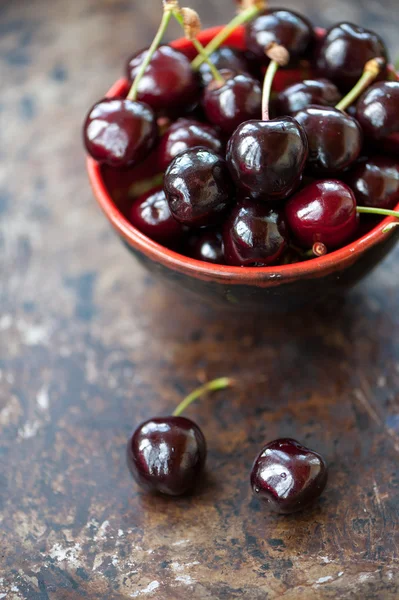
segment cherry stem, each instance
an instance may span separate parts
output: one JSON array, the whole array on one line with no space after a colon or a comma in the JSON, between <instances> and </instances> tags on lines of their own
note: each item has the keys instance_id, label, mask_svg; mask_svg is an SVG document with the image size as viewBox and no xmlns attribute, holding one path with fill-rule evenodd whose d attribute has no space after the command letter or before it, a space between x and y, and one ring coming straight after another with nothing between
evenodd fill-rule
<instances>
[{"instance_id":1,"label":"cherry stem","mask_svg":"<svg viewBox=\"0 0 399 600\"><path fill-rule=\"evenodd\" d=\"M350 92L336 105L336 109L344 111L357 100L360 95L365 91L376 78L385 64L384 58L375 58L368 61L365 66L362 75L359 80Z\"/></svg>"},{"instance_id":2,"label":"cherry stem","mask_svg":"<svg viewBox=\"0 0 399 600\"><path fill-rule=\"evenodd\" d=\"M264 80L262 98L262 119L267 122L270 119L269 106L272 87L273 82L280 65L276 61L272 60L269 65L266 72Z\"/></svg>"},{"instance_id":3,"label":"cherry stem","mask_svg":"<svg viewBox=\"0 0 399 600\"><path fill-rule=\"evenodd\" d=\"M265 53L271 61L266 72L263 85L262 102L262 119L267 122L270 118L269 108L270 99L274 78L279 68L288 64L290 58L287 49L275 43L272 43L265 48Z\"/></svg>"},{"instance_id":4,"label":"cherry stem","mask_svg":"<svg viewBox=\"0 0 399 600\"><path fill-rule=\"evenodd\" d=\"M326 245L321 242L315 242L312 248L312 251L314 256L319 257L326 255L328 251Z\"/></svg>"},{"instance_id":5,"label":"cherry stem","mask_svg":"<svg viewBox=\"0 0 399 600\"><path fill-rule=\"evenodd\" d=\"M298 249L296 249L303 258L311 258L320 257L325 255L329 252L325 244L321 242L315 242L313 245L312 249L308 250L304 252Z\"/></svg>"},{"instance_id":6,"label":"cherry stem","mask_svg":"<svg viewBox=\"0 0 399 600\"><path fill-rule=\"evenodd\" d=\"M135 182L129 187L128 194L129 198L137 198L145 194L151 190L163 184L164 177L164 173L160 173L150 178Z\"/></svg>"},{"instance_id":7,"label":"cherry stem","mask_svg":"<svg viewBox=\"0 0 399 600\"><path fill-rule=\"evenodd\" d=\"M173 413L173 416L179 416L197 399L204 394L211 391L216 391L225 389L233 384L232 378L223 377L209 382L198 388L189 394L177 407Z\"/></svg>"},{"instance_id":8,"label":"cherry stem","mask_svg":"<svg viewBox=\"0 0 399 600\"><path fill-rule=\"evenodd\" d=\"M202 61L207 63L214 79L220 83L224 84L225 80L215 65L213 64L200 41L195 37L194 38L190 38L190 40L197 51L199 56L204 59ZM176 20L182 27L184 30L184 19L182 15L177 11L173 11L173 15Z\"/></svg>"},{"instance_id":9,"label":"cherry stem","mask_svg":"<svg viewBox=\"0 0 399 600\"><path fill-rule=\"evenodd\" d=\"M229 24L228 24L211 40L204 50L205 54L209 57L214 51L218 49L229 36L240 26L252 20L262 12L266 8L266 3L262 2L259 2L236 15ZM191 62L193 70L198 70L201 65L205 60L204 55L199 55Z\"/></svg>"},{"instance_id":10,"label":"cherry stem","mask_svg":"<svg viewBox=\"0 0 399 600\"><path fill-rule=\"evenodd\" d=\"M166 1L164 3L164 10L160 26L148 51L135 78L127 97L128 100L135 101L137 98L139 85L144 74L150 63L155 52L158 48L169 24L175 7L175 3Z\"/></svg>"},{"instance_id":11,"label":"cherry stem","mask_svg":"<svg viewBox=\"0 0 399 600\"><path fill-rule=\"evenodd\" d=\"M359 205L356 209L359 214L372 214L395 217L399 219L399 211L394 211L394 210L378 208L370 207L359 207Z\"/></svg>"}]
</instances>

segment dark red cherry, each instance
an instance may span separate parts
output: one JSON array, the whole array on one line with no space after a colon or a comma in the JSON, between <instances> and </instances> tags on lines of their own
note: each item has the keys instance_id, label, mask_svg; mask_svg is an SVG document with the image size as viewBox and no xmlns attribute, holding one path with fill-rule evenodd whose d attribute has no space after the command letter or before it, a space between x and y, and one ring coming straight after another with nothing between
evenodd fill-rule
<instances>
[{"instance_id":1,"label":"dark red cherry","mask_svg":"<svg viewBox=\"0 0 399 600\"><path fill-rule=\"evenodd\" d=\"M226 69L238 73L252 73L253 69L253 65L244 52L235 48L227 46L223 46L219 48L209 56L209 60L215 65L218 70ZM204 61L199 68L199 72L204 88L213 80L213 75L208 64Z\"/></svg>"},{"instance_id":2,"label":"dark red cherry","mask_svg":"<svg viewBox=\"0 0 399 600\"><path fill-rule=\"evenodd\" d=\"M292 116L297 112L311 105L328 106L334 107L341 100L342 96L337 87L331 82L326 79L318 79L312 80L308 79L290 86L278 94L274 104L274 108L276 115L288 115Z\"/></svg>"},{"instance_id":3,"label":"dark red cherry","mask_svg":"<svg viewBox=\"0 0 399 600\"><path fill-rule=\"evenodd\" d=\"M335 249L340 247L351 240L357 229L359 219L356 210L356 201L353 191L345 184L336 180L325 180L312 183L295 194L287 203L285 207L285 215L288 227L298 243L305 248L311 248L315 242L322 242L329 249Z\"/></svg>"},{"instance_id":4,"label":"dark red cherry","mask_svg":"<svg viewBox=\"0 0 399 600\"><path fill-rule=\"evenodd\" d=\"M233 180L244 196L265 201L272 201L287 198L300 184L308 153L308 145L305 132L297 122L289 117L265 121L254 120L244 123L237 128L230 139L227 148L227 161Z\"/></svg>"},{"instance_id":5,"label":"dark red cherry","mask_svg":"<svg viewBox=\"0 0 399 600\"><path fill-rule=\"evenodd\" d=\"M372 207L387 209L394 209L399 202L399 160L384 156L375 156L355 166L345 177L345 181L351 188L355 194L358 205Z\"/></svg>"},{"instance_id":6,"label":"dark red cherry","mask_svg":"<svg viewBox=\"0 0 399 600\"><path fill-rule=\"evenodd\" d=\"M134 200L130 210L130 220L133 225L152 240L169 247L176 247L183 236L183 228L173 217L171 213L164 193L163 186L155 188L138 198Z\"/></svg>"},{"instance_id":7,"label":"dark red cherry","mask_svg":"<svg viewBox=\"0 0 399 600\"><path fill-rule=\"evenodd\" d=\"M185 55L169 46L165 45L159 47L155 52L149 65L139 85L137 99L148 104L158 114L173 116L179 116L183 113L188 111L199 101L200 91L199 79L192 69L189 59ZM128 61L127 74L129 81L133 82L148 51L147 49L137 53Z\"/></svg>"},{"instance_id":8,"label":"dark red cherry","mask_svg":"<svg viewBox=\"0 0 399 600\"><path fill-rule=\"evenodd\" d=\"M282 9L276 9L266 11L249 23L246 27L246 44L248 49L260 60L266 65L270 62L265 53L265 48L273 42L283 46L287 49L292 59L303 56L307 51L313 42L314 38L313 28L309 21L296 12Z\"/></svg>"},{"instance_id":9,"label":"dark red cherry","mask_svg":"<svg viewBox=\"0 0 399 600\"><path fill-rule=\"evenodd\" d=\"M391 135L399 132L399 81L377 83L364 92L357 104L356 109L356 117L360 124L364 132L366 137L372 140L382 140Z\"/></svg>"},{"instance_id":10,"label":"dark red cherry","mask_svg":"<svg viewBox=\"0 0 399 600\"><path fill-rule=\"evenodd\" d=\"M254 462L251 474L251 484L254 495L265 502L271 510L281 514L290 514L301 510L307 507L320 497L327 483L328 471L326 463L322 456L290 438L282 438L266 444Z\"/></svg>"},{"instance_id":11,"label":"dark red cherry","mask_svg":"<svg viewBox=\"0 0 399 600\"><path fill-rule=\"evenodd\" d=\"M176 220L185 225L196 227L216 224L222 219L226 209L234 200L233 190L225 160L216 153L210 150L202 148L193 148L176 156L170 164L165 174L164 185L165 193L172 213Z\"/></svg>"},{"instance_id":12,"label":"dark red cherry","mask_svg":"<svg viewBox=\"0 0 399 600\"><path fill-rule=\"evenodd\" d=\"M146 105L140 102L118 99L104 99L93 106L89 112L84 125L83 134L85 146L91 157L100 162L115 167L121 167L132 166L144 160L154 146L157 139L157 125L153 111Z\"/></svg>"},{"instance_id":13,"label":"dark red cherry","mask_svg":"<svg viewBox=\"0 0 399 600\"><path fill-rule=\"evenodd\" d=\"M222 235L218 230L204 230L190 236L187 246L187 255L197 260L217 264L225 264Z\"/></svg>"},{"instance_id":14,"label":"dark red cherry","mask_svg":"<svg viewBox=\"0 0 399 600\"><path fill-rule=\"evenodd\" d=\"M383 153L397 157L399 157L399 132L398 132L382 140L379 144L380 148Z\"/></svg>"},{"instance_id":15,"label":"dark red cherry","mask_svg":"<svg viewBox=\"0 0 399 600\"><path fill-rule=\"evenodd\" d=\"M133 476L137 483L148 491L161 493L173 496L181 495L191 490L195 485L204 467L206 459L206 443L203 433L195 423L187 418L170 416L162 418L156 418L146 421L137 428L128 443L127 452L128 465Z\"/></svg>"},{"instance_id":16,"label":"dark red cherry","mask_svg":"<svg viewBox=\"0 0 399 600\"><path fill-rule=\"evenodd\" d=\"M247 199L239 202L232 210L223 227L223 233L224 253L227 264L238 266L268 266L276 263L287 245L287 229L283 214L279 210L272 209L265 204L252 201Z\"/></svg>"},{"instance_id":17,"label":"dark red cherry","mask_svg":"<svg viewBox=\"0 0 399 600\"><path fill-rule=\"evenodd\" d=\"M350 23L340 23L329 29L318 51L315 63L316 68L319 73L336 84L344 92L350 91L362 75L365 64L371 59L379 57L387 59L387 50L381 38L373 32Z\"/></svg>"},{"instance_id":18,"label":"dark red cherry","mask_svg":"<svg viewBox=\"0 0 399 600\"><path fill-rule=\"evenodd\" d=\"M158 150L159 161L161 170L165 171L172 159L180 153L190 148L197 147L208 148L221 155L223 151L223 145L217 130L212 126L193 119L187 119L181 118L171 125L162 138Z\"/></svg>"},{"instance_id":19,"label":"dark red cherry","mask_svg":"<svg viewBox=\"0 0 399 600\"><path fill-rule=\"evenodd\" d=\"M362 146L362 131L356 120L340 110L330 107L311 106L296 113L294 119L302 126L306 133L309 145L308 168L314 175L327 175L337 173L351 165L359 157Z\"/></svg>"},{"instance_id":20,"label":"dark red cherry","mask_svg":"<svg viewBox=\"0 0 399 600\"><path fill-rule=\"evenodd\" d=\"M261 118L262 104L262 90L258 81L249 75L245 74L237 74L231 71L223 70L219 73L225 78L225 85L215 80L211 81L205 89L202 102L205 114L208 120L213 124L217 126L226 134L230 136L240 124L248 120Z\"/></svg>"}]
</instances>

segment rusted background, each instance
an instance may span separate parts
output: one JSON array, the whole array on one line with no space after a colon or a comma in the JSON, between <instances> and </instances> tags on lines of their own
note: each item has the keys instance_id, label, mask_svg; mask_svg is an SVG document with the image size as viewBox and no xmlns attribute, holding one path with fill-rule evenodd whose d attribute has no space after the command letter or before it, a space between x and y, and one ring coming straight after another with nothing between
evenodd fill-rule
<instances>
[{"instance_id":1,"label":"rusted background","mask_svg":"<svg viewBox=\"0 0 399 600\"><path fill-rule=\"evenodd\" d=\"M84 168L79 132L84 112L119 75L126 55L149 42L159 15L158 1L68 0L3 0L0 6L0 249L1 288L0 339L0 597L8 600L143 599L177 600L194 599L393 599L398 597L399 421L398 388L399 375L398 250L363 284L344 299L303 314L277 319L225 316L169 293L138 267L115 237L91 197ZM170 412L182 395L204 378L234 374L240 385L192 407L189 414L203 427L209 441L209 479L195 497L173 500L145 496L132 484L125 465L125 441L134 424L151 415ZM251 463L263 442L281 435L293 436L322 452L330 463L330 483L319 505L303 515L285 518L270 515L251 497L247 478ZM345 18L374 27L387 36L394 54L398 51L396 2L301 1L289 3L323 24ZM232 1L195 0L206 25L224 21L231 12Z\"/></svg>"}]
</instances>

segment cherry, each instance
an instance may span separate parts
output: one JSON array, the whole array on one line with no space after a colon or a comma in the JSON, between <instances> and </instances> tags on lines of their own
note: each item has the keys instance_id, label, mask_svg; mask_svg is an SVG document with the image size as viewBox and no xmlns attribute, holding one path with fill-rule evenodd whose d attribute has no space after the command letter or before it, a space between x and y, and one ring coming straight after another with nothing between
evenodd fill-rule
<instances>
[{"instance_id":1,"label":"cherry","mask_svg":"<svg viewBox=\"0 0 399 600\"><path fill-rule=\"evenodd\" d=\"M238 73L246 73L251 74L253 71L253 65L250 56L246 53L233 47L224 46L219 48L209 56L209 59L218 70L226 69ZM207 61L200 65L199 72L204 88L214 79L213 74Z\"/></svg>"},{"instance_id":2,"label":"cherry","mask_svg":"<svg viewBox=\"0 0 399 600\"><path fill-rule=\"evenodd\" d=\"M256 200L271 201L287 198L299 186L308 155L308 146L306 134L303 128L291 117L286 117L265 121L251 120L239 126L230 138L227 148L226 159L234 182L244 195Z\"/></svg>"},{"instance_id":3,"label":"cherry","mask_svg":"<svg viewBox=\"0 0 399 600\"><path fill-rule=\"evenodd\" d=\"M272 209L263 203L258 203L247 199L239 202L232 210L223 227L224 254L227 264L239 266L267 266L277 262L287 245L287 229L283 214L279 211Z\"/></svg>"},{"instance_id":4,"label":"cherry","mask_svg":"<svg viewBox=\"0 0 399 600\"><path fill-rule=\"evenodd\" d=\"M307 186L290 198L285 207L285 215L288 227L299 244L306 248L310 248L319 241L329 249L339 248L351 240L357 229L359 217L356 211L356 201L353 191L345 184L336 180L324 180L312 183Z\"/></svg>"},{"instance_id":5,"label":"cherry","mask_svg":"<svg viewBox=\"0 0 399 600\"><path fill-rule=\"evenodd\" d=\"M399 157L399 132L398 132L384 139L379 143L379 147L383 153L394 156Z\"/></svg>"},{"instance_id":6,"label":"cherry","mask_svg":"<svg viewBox=\"0 0 399 600\"><path fill-rule=\"evenodd\" d=\"M308 170L315 175L330 175L335 174L347 168L357 159L360 154L363 138L360 126L356 120L344 112L375 79L380 73L384 65L384 61L380 57L367 61L363 68L362 74L350 92L343 98L339 102L335 108L312 105L297 112L294 117L302 126L306 132L309 145Z\"/></svg>"},{"instance_id":7,"label":"cherry","mask_svg":"<svg viewBox=\"0 0 399 600\"><path fill-rule=\"evenodd\" d=\"M225 82L224 84L216 80L212 80L208 85L205 90L202 102L207 119L213 124L218 126L226 135L231 135L240 124L251 119L260 118L262 109L262 90L258 81L249 75L241 73L237 74L232 71L222 70L220 73Z\"/></svg>"},{"instance_id":8,"label":"cherry","mask_svg":"<svg viewBox=\"0 0 399 600\"><path fill-rule=\"evenodd\" d=\"M185 225L196 227L215 224L221 220L227 207L231 204L234 198L233 190L225 161L217 154L211 150L203 148L194 148L181 153L172 160L165 174L164 187L166 196L171 211L176 220Z\"/></svg>"},{"instance_id":9,"label":"cherry","mask_svg":"<svg viewBox=\"0 0 399 600\"><path fill-rule=\"evenodd\" d=\"M375 156L355 166L345 177L345 182L350 186L354 193L358 204L363 206L387 209L393 209L399 202L399 160L383 156Z\"/></svg>"},{"instance_id":10,"label":"cherry","mask_svg":"<svg viewBox=\"0 0 399 600\"><path fill-rule=\"evenodd\" d=\"M337 85L343 91L349 91L361 76L365 62L376 57L383 57L387 61L387 50L381 38L373 32L349 23L340 23L329 29L318 51L315 67L322 76L327 78Z\"/></svg>"},{"instance_id":11,"label":"cherry","mask_svg":"<svg viewBox=\"0 0 399 600\"><path fill-rule=\"evenodd\" d=\"M269 120L269 102L274 77L279 67L286 65L289 61L289 55L285 48L272 43L265 51L270 61L264 80L262 103L262 120L250 120L238 126L228 142L226 159L234 182L238 188L242 197L256 200L271 201L286 199L300 184L308 153L308 146L306 134L300 125L291 117Z\"/></svg>"},{"instance_id":12,"label":"cherry","mask_svg":"<svg viewBox=\"0 0 399 600\"><path fill-rule=\"evenodd\" d=\"M164 172L172 160L180 153L190 148L197 147L209 148L218 154L222 154L223 149L223 145L219 135L215 128L208 124L202 123L196 120L181 118L172 124L163 136L158 149L158 158L161 170Z\"/></svg>"},{"instance_id":13,"label":"cherry","mask_svg":"<svg viewBox=\"0 0 399 600\"><path fill-rule=\"evenodd\" d=\"M100 162L115 167L121 167L132 166L144 160L156 143L157 137L157 126L154 114L150 107L140 102L121 99L103 99L90 109L85 122L83 132L85 146L91 157Z\"/></svg>"},{"instance_id":14,"label":"cherry","mask_svg":"<svg viewBox=\"0 0 399 600\"><path fill-rule=\"evenodd\" d=\"M327 175L339 172L351 165L359 157L362 146L362 131L356 120L336 108L317 106L313 105L298 112L294 116L295 120L302 126L306 133L309 145L308 168L314 175Z\"/></svg>"},{"instance_id":15,"label":"cherry","mask_svg":"<svg viewBox=\"0 0 399 600\"><path fill-rule=\"evenodd\" d=\"M262 121L251 120L238 126L228 142L226 159L234 182L240 191L243 197L255 200L271 201L286 199L300 184L308 153L308 143L305 131L292 117L285 117L269 121L269 102L274 77L280 66L286 65L289 61L289 55L285 48L273 43L264 51L271 62L267 69L263 86L262 109Z\"/></svg>"},{"instance_id":16,"label":"cherry","mask_svg":"<svg viewBox=\"0 0 399 600\"><path fill-rule=\"evenodd\" d=\"M225 264L222 234L217 230L206 230L190 236L187 246L187 254L194 259L215 264Z\"/></svg>"},{"instance_id":17,"label":"cherry","mask_svg":"<svg viewBox=\"0 0 399 600\"><path fill-rule=\"evenodd\" d=\"M256 459L251 472L251 484L254 495L267 503L270 509L281 514L290 514L301 510L307 507L320 497L327 483L328 471L326 463L322 456L290 438L282 438L266 444Z\"/></svg>"},{"instance_id":18,"label":"cherry","mask_svg":"<svg viewBox=\"0 0 399 600\"><path fill-rule=\"evenodd\" d=\"M205 438L200 428L191 420L180 415L193 401L206 392L224 389L232 384L231 380L227 378L221 378L210 382L199 388L187 396L179 405L172 416L154 418L146 421L137 427L128 442L127 449L127 459L129 468L136 482L148 491L161 493L174 496L181 495L192 490L203 470L205 465L207 451Z\"/></svg>"},{"instance_id":19,"label":"cherry","mask_svg":"<svg viewBox=\"0 0 399 600\"><path fill-rule=\"evenodd\" d=\"M163 185L153 189L134 200L130 210L130 220L133 225L148 237L159 243L169 247L175 247L181 239L183 235L183 228L173 217L171 213L164 192Z\"/></svg>"},{"instance_id":20,"label":"cherry","mask_svg":"<svg viewBox=\"0 0 399 600\"><path fill-rule=\"evenodd\" d=\"M199 427L191 420L180 416L172 417L156 418L146 421L137 428L129 442L127 455L129 468L136 482L148 491L157 492L173 496L182 495L193 488L204 467L206 459L206 442L203 434Z\"/></svg>"},{"instance_id":21,"label":"cherry","mask_svg":"<svg viewBox=\"0 0 399 600\"><path fill-rule=\"evenodd\" d=\"M385 82L377 83L364 92L356 106L356 117L360 124L367 138L371 140L382 140L391 135L399 132L399 81Z\"/></svg>"},{"instance_id":22,"label":"cherry","mask_svg":"<svg viewBox=\"0 0 399 600\"><path fill-rule=\"evenodd\" d=\"M337 87L331 82L326 79L310 79L291 85L281 92L278 95L274 105L275 111L277 115L287 115L294 116L295 113L311 105L328 106L335 106L340 100L342 96Z\"/></svg>"},{"instance_id":23,"label":"cherry","mask_svg":"<svg viewBox=\"0 0 399 600\"><path fill-rule=\"evenodd\" d=\"M285 47L292 58L297 58L303 56L308 50L314 39L313 27L307 19L295 12L282 9L267 10L252 21L246 25L246 46L255 56L265 64L269 64L269 60L265 53L265 48L273 42Z\"/></svg>"},{"instance_id":24,"label":"cherry","mask_svg":"<svg viewBox=\"0 0 399 600\"><path fill-rule=\"evenodd\" d=\"M159 47L154 53L150 62L138 86L137 99L148 104L157 114L172 116L179 116L183 113L189 111L198 102L200 94L200 87L198 77L191 68L190 62L185 55L169 46L165 45ZM133 82L138 73L143 62L147 55L148 50L143 50L132 56L127 65L127 75L129 80Z\"/></svg>"}]
</instances>

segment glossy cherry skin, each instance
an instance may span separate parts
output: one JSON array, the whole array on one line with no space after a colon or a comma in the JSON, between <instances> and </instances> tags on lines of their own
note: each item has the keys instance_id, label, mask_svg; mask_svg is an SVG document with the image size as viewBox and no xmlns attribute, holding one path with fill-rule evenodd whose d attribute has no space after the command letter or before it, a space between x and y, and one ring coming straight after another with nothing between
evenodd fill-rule
<instances>
[{"instance_id":1,"label":"glossy cherry skin","mask_svg":"<svg viewBox=\"0 0 399 600\"><path fill-rule=\"evenodd\" d=\"M351 188L355 195L358 205L372 207L387 209L394 209L399 202L399 159L396 159L384 156L376 156L355 166L345 177L345 181Z\"/></svg>"},{"instance_id":2,"label":"glossy cherry skin","mask_svg":"<svg viewBox=\"0 0 399 600\"><path fill-rule=\"evenodd\" d=\"M226 209L234 200L233 190L225 160L216 153L210 150L202 148L193 148L176 156L169 166L165 174L164 185L165 193L172 213L176 220L185 225L195 227L217 224L222 218Z\"/></svg>"},{"instance_id":3,"label":"glossy cherry skin","mask_svg":"<svg viewBox=\"0 0 399 600\"><path fill-rule=\"evenodd\" d=\"M265 64L270 62L265 53L265 49L270 43L274 42L285 47L288 51L291 58L299 58L305 54L313 42L314 38L313 28L309 21L302 16L295 12L283 9L277 9L266 11L249 23L246 27L246 46L257 58Z\"/></svg>"},{"instance_id":4,"label":"glossy cherry skin","mask_svg":"<svg viewBox=\"0 0 399 600\"><path fill-rule=\"evenodd\" d=\"M318 51L315 66L319 74L335 83L343 92L348 92L356 83L361 76L365 65L368 60L379 57L387 59L387 50L381 38L373 32L349 23L340 23L329 29Z\"/></svg>"},{"instance_id":5,"label":"glossy cherry skin","mask_svg":"<svg viewBox=\"0 0 399 600\"><path fill-rule=\"evenodd\" d=\"M169 46L165 45L159 47L155 52L149 65L139 85L138 99L146 103L158 114L173 116L181 116L184 112L188 112L199 100L200 92L200 85L198 76L193 71L189 60L185 55ZM127 76L130 82L134 80L147 53L147 49L135 54L129 61L127 67Z\"/></svg>"},{"instance_id":6,"label":"glossy cherry skin","mask_svg":"<svg viewBox=\"0 0 399 600\"><path fill-rule=\"evenodd\" d=\"M328 106L334 107L341 100L342 96L337 87L331 82L326 79L317 79L313 80L307 80L291 85L279 93L274 105L276 114L282 116L286 115L293 116L297 112L311 105Z\"/></svg>"},{"instance_id":7,"label":"glossy cherry skin","mask_svg":"<svg viewBox=\"0 0 399 600\"><path fill-rule=\"evenodd\" d=\"M158 134L155 116L152 110L143 103L120 99L104 99L93 106L89 112L84 125L83 134L85 147L90 156L99 162L115 167L121 167L132 166L144 160L156 143Z\"/></svg>"},{"instance_id":8,"label":"glossy cherry skin","mask_svg":"<svg viewBox=\"0 0 399 600\"><path fill-rule=\"evenodd\" d=\"M200 261L216 264L225 264L222 234L217 230L204 230L190 236L187 246L187 253L190 257Z\"/></svg>"},{"instance_id":9,"label":"glossy cherry skin","mask_svg":"<svg viewBox=\"0 0 399 600\"><path fill-rule=\"evenodd\" d=\"M382 140L391 135L399 132L399 82L397 81L376 83L363 93L356 106L356 117L360 124L367 138L371 140Z\"/></svg>"},{"instance_id":10,"label":"glossy cherry skin","mask_svg":"<svg viewBox=\"0 0 399 600\"><path fill-rule=\"evenodd\" d=\"M134 200L130 210L130 221L134 226L151 239L168 247L176 247L183 236L183 228L173 217L171 213L164 193L163 186L160 186L149 191L149 192Z\"/></svg>"},{"instance_id":11,"label":"glossy cherry skin","mask_svg":"<svg viewBox=\"0 0 399 600\"><path fill-rule=\"evenodd\" d=\"M309 152L307 167L312 174L319 175L326 175L338 173L352 164L360 154L363 140L361 128L355 119L343 112L331 107L320 107L314 105L300 111L295 114L294 118L304 129L308 138Z\"/></svg>"},{"instance_id":12,"label":"glossy cherry skin","mask_svg":"<svg viewBox=\"0 0 399 600\"><path fill-rule=\"evenodd\" d=\"M305 248L311 248L315 242L322 242L328 250L339 248L351 240L357 230L359 218L356 209L356 201L353 191L345 184L336 180L322 180L310 184L290 198L285 207L285 215L288 227L296 241Z\"/></svg>"},{"instance_id":13,"label":"glossy cherry skin","mask_svg":"<svg viewBox=\"0 0 399 600\"><path fill-rule=\"evenodd\" d=\"M245 197L267 201L272 201L287 198L299 186L308 155L308 146L306 134L302 127L291 117L287 117L265 121L252 120L242 124L235 131L228 142L226 159L234 182Z\"/></svg>"},{"instance_id":14,"label":"glossy cherry skin","mask_svg":"<svg viewBox=\"0 0 399 600\"><path fill-rule=\"evenodd\" d=\"M287 229L283 214L279 211L271 208L266 204L246 199L239 202L232 210L223 227L224 256L227 264L237 266L268 266L276 263L287 245Z\"/></svg>"},{"instance_id":15,"label":"glossy cherry skin","mask_svg":"<svg viewBox=\"0 0 399 600\"><path fill-rule=\"evenodd\" d=\"M265 502L272 511L282 514L290 514L306 508L319 498L327 484L328 472L326 463L322 456L290 438L282 438L269 443L264 447L254 462L251 474L251 484L254 495Z\"/></svg>"},{"instance_id":16,"label":"glossy cherry skin","mask_svg":"<svg viewBox=\"0 0 399 600\"><path fill-rule=\"evenodd\" d=\"M170 416L151 419L143 423L137 428L128 442L127 453L128 466L136 482L147 491L160 493L173 496L181 495L192 490L196 483L204 467L206 459L206 443L203 433L195 423L187 418Z\"/></svg>"},{"instance_id":17,"label":"glossy cherry skin","mask_svg":"<svg viewBox=\"0 0 399 600\"><path fill-rule=\"evenodd\" d=\"M245 52L241 51L236 48L227 46L222 46L210 55L209 59L216 67L219 70L227 69L236 73L252 73L254 67ZM199 73L204 87L206 87L214 78L209 66L205 61L199 68Z\"/></svg>"},{"instance_id":18,"label":"glossy cherry skin","mask_svg":"<svg viewBox=\"0 0 399 600\"><path fill-rule=\"evenodd\" d=\"M223 150L223 144L220 138L220 135L215 128L208 124L192 119L181 118L172 124L161 139L158 149L158 157L160 169L164 172L172 160L180 153L190 148L197 147L209 148L218 154L222 154Z\"/></svg>"},{"instance_id":19,"label":"glossy cherry skin","mask_svg":"<svg viewBox=\"0 0 399 600\"><path fill-rule=\"evenodd\" d=\"M262 90L258 81L249 75L245 74L237 74L231 71L223 70L219 73L226 79L224 85L214 80L205 88L202 103L206 117L213 124L219 127L225 135L230 136L240 124L248 120L261 118L262 104Z\"/></svg>"}]
</instances>

